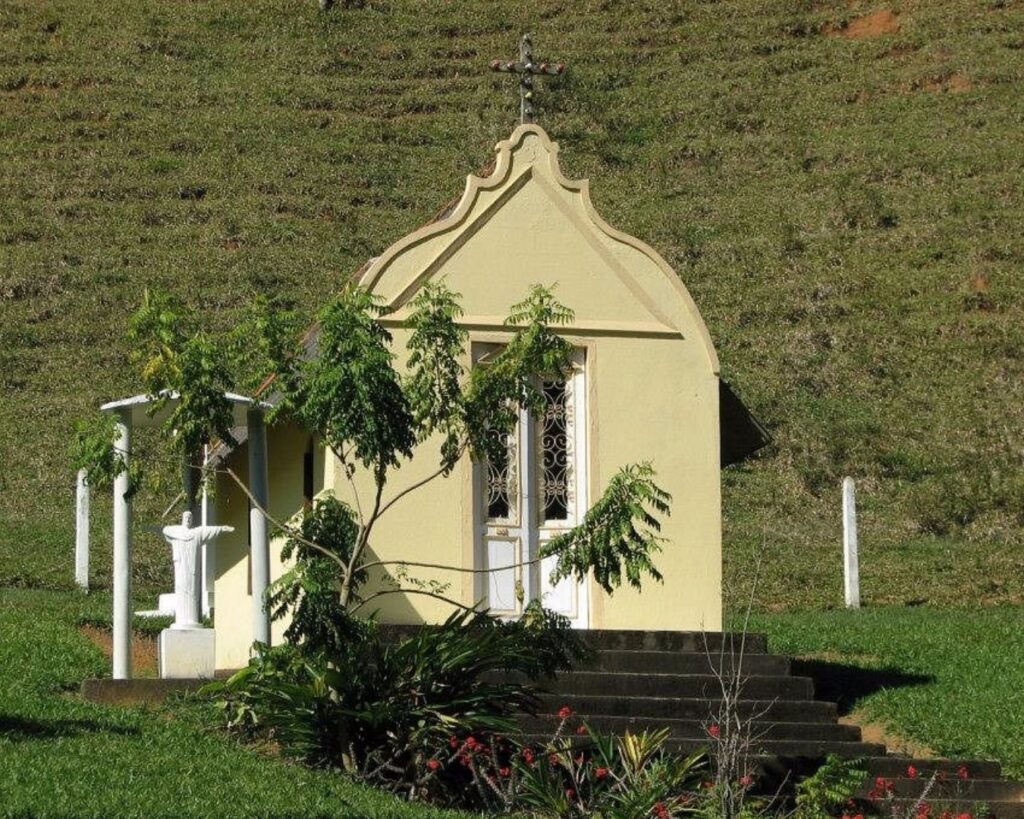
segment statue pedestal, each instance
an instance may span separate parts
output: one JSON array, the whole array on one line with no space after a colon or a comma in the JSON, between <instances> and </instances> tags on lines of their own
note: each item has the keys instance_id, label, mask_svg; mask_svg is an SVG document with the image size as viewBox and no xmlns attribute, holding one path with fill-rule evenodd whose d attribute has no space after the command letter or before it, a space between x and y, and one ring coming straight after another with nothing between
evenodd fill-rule
<instances>
[{"instance_id":1,"label":"statue pedestal","mask_svg":"<svg viewBox=\"0 0 1024 819\"><path fill-rule=\"evenodd\" d=\"M159 636L159 677L166 679L190 679L201 678L210 679L214 678L215 662L215 630L206 628L178 629L172 627L163 630Z\"/></svg>"}]
</instances>

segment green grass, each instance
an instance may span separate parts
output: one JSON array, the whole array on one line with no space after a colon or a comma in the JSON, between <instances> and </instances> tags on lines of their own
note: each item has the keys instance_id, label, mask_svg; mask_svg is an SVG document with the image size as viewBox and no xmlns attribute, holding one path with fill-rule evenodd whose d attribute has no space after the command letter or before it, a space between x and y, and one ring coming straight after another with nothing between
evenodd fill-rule
<instances>
[{"instance_id":1,"label":"green grass","mask_svg":"<svg viewBox=\"0 0 1024 819\"><path fill-rule=\"evenodd\" d=\"M806 611L756 615L750 628L768 633L771 651L815 659L802 670L820 677L819 691L840 693L843 707L862 709L867 716L890 726L897 734L917 740L940 753L952 756L999 759L1008 775L1024 777L1024 644L1024 607L1002 606L967 610L941 610L929 608L886 608L825 612Z\"/></svg>"},{"instance_id":2,"label":"green grass","mask_svg":"<svg viewBox=\"0 0 1024 819\"><path fill-rule=\"evenodd\" d=\"M611 222L658 247L687 283L708 322L727 377L775 435L771 450L725 477L726 572L733 586L765 539L771 545L761 585L771 607L822 606L839 601L839 481L855 475L861 488L864 596L878 604L922 599L952 605L1024 601L1024 565L1017 544L1024 512L1024 233L1020 130L1024 5L996 0L893 1L900 31L864 41L828 36L822 30L885 4L841 0L512 4L468 0L453 5L386 0L318 13L314 0L6 1L0 7L0 478L0 584L65 587L71 578L72 479L65 454L74 419L103 401L139 390L126 365L125 322L147 284L172 289L226 327L253 293L285 294L309 311L367 259L432 216L489 157L516 119L514 81L486 70L489 59L514 55L521 31L533 31L538 56L568 61L567 76L540 83L540 119L560 143L568 174L592 177L595 205ZM152 590L170 577L165 546L147 531L174 491L150 486L138 499L137 585ZM97 581L109 576L109 508L96 502ZM190 186L206 189L200 200L178 195Z\"/></svg>"},{"instance_id":3,"label":"green grass","mask_svg":"<svg viewBox=\"0 0 1024 819\"><path fill-rule=\"evenodd\" d=\"M327 772L310 770L253 752L211 728L211 714L201 706L179 704L172 713L165 708L135 709L102 707L82 702L74 692L82 678L109 674L109 662L74 627L79 618L100 616L109 608L109 597L44 591L0 589L0 725L0 817L297 817L449 817L466 816L407 804Z\"/></svg>"},{"instance_id":4,"label":"green grass","mask_svg":"<svg viewBox=\"0 0 1024 819\"><path fill-rule=\"evenodd\" d=\"M0 816L153 817L313 816L420 817L461 815L409 806L328 773L307 770L246 749L213 728L212 714L201 706L181 702L168 708L132 709L102 707L83 702L74 693L81 678L108 674L109 662L77 631L77 622L101 622L109 610L109 596L7 588L0 592L0 771ZM797 612L756 615L751 628L769 632L771 650L817 659L808 666L825 684L842 687L844 707L862 709L871 717L948 755L999 758L1008 774L1024 777L1024 694L1019 683L1024 676L1024 608L1002 606L968 611L881 608L849 612Z\"/></svg>"}]
</instances>

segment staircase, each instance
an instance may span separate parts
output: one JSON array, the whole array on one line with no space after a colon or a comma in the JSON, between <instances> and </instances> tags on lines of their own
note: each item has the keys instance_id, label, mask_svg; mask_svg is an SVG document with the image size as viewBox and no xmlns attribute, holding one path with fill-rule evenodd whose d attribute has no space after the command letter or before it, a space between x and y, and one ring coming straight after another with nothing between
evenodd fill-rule
<instances>
[{"instance_id":1,"label":"staircase","mask_svg":"<svg viewBox=\"0 0 1024 819\"><path fill-rule=\"evenodd\" d=\"M765 635L746 635L742 657L743 699L739 707L741 714L754 715L753 735L758 737L756 752L762 783L769 785L811 772L828 754L860 759L869 776L860 795L866 798L880 776L896 803L912 806L935 771L939 778L927 799L938 809L975 814L983 803L997 819L1024 819L1024 784L1002 779L1000 765L995 761L915 759L889 755L884 745L863 741L859 727L839 723L836 704L815 700L812 679L793 675L789 658L768 654ZM686 632L589 631L584 638L596 654L585 667L562 674L548 685L540 714L521 717L521 729L529 741L548 741L559 721L556 713L566 704L574 711L574 723L585 720L595 730L610 733L669 727L671 733L668 748L682 754L708 748L708 730L721 703L721 685L713 669L721 667L728 673L739 659L740 636ZM912 765L917 776L907 775ZM959 777L965 768L969 778Z\"/></svg>"}]
</instances>

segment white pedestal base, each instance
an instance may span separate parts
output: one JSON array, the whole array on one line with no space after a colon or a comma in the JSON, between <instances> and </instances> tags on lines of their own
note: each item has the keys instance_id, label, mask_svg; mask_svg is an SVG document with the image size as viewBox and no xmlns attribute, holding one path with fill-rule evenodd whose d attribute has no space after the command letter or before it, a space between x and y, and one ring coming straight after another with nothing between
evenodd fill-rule
<instances>
[{"instance_id":1,"label":"white pedestal base","mask_svg":"<svg viewBox=\"0 0 1024 819\"><path fill-rule=\"evenodd\" d=\"M162 679L179 678L191 679L200 678L213 679L215 664L215 630L206 628L190 629L180 629L168 628L161 632L159 638L159 674Z\"/></svg>"},{"instance_id":2,"label":"white pedestal base","mask_svg":"<svg viewBox=\"0 0 1024 819\"><path fill-rule=\"evenodd\" d=\"M134 612L137 616L147 618L174 617L176 614L174 593L165 593L158 596L157 608L152 610L143 610Z\"/></svg>"}]
</instances>

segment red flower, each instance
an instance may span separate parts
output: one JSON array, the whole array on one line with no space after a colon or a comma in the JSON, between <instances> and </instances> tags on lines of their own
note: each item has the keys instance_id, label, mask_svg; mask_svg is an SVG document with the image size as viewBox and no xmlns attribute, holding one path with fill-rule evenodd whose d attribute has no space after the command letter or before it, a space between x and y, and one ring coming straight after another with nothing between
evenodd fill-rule
<instances>
[{"instance_id":1,"label":"red flower","mask_svg":"<svg viewBox=\"0 0 1024 819\"><path fill-rule=\"evenodd\" d=\"M466 747L471 750L475 749L479 744L475 737L471 736L466 739L465 744Z\"/></svg>"},{"instance_id":2,"label":"red flower","mask_svg":"<svg viewBox=\"0 0 1024 819\"><path fill-rule=\"evenodd\" d=\"M712 724L707 728L707 732L709 736L716 739L720 737L721 732L720 727L716 724Z\"/></svg>"},{"instance_id":3,"label":"red flower","mask_svg":"<svg viewBox=\"0 0 1024 819\"><path fill-rule=\"evenodd\" d=\"M746 774L739 779L739 783L742 787L747 788L753 784L754 780L752 776L748 774Z\"/></svg>"},{"instance_id":4,"label":"red flower","mask_svg":"<svg viewBox=\"0 0 1024 819\"><path fill-rule=\"evenodd\" d=\"M958 766L957 771L958 778L963 781L967 780L970 776L968 767L962 764Z\"/></svg>"},{"instance_id":5,"label":"red flower","mask_svg":"<svg viewBox=\"0 0 1024 819\"><path fill-rule=\"evenodd\" d=\"M958 814L957 819L973 819L972 813L968 812L963 812L963 813Z\"/></svg>"},{"instance_id":6,"label":"red flower","mask_svg":"<svg viewBox=\"0 0 1024 819\"><path fill-rule=\"evenodd\" d=\"M559 710L557 714L560 719L565 720L569 718L573 715L574 711L571 707L567 705L563 705Z\"/></svg>"},{"instance_id":7,"label":"red flower","mask_svg":"<svg viewBox=\"0 0 1024 819\"><path fill-rule=\"evenodd\" d=\"M569 800L574 800L576 797L576 791L572 788L567 788L565 792L566 796Z\"/></svg>"},{"instance_id":8,"label":"red flower","mask_svg":"<svg viewBox=\"0 0 1024 819\"><path fill-rule=\"evenodd\" d=\"M609 769L605 767L599 767L595 769L595 777L598 779L603 779L607 777L609 773Z\"/></svg>"},{"instance_id":9,"label":"red flower","mask_svg":"<svg viewBox=\"0 0 1024 819\"><path fill-rule=\"evenodd\" d=\"M952 811L948 809L945 809L940 816L940 819L954 819L954 815Z\"/></svg>"},{"instance_id":10,"label":"red flower","mask_svg":"<svg viewBox=\"0 0 1024 819\"><path fill-rule=\"evenodd\" d=\"M586 735L588 732L586 725L580 725L576 730L576 735Z\"/></svg>"},{"instance_id":11,"label":"red flower","mask_svg":"<svg viewBox=\"0 0 1024 819\"><path fill-rule=\"evenodd\" d=\"M669 819L671 815L669 811L663 802L659 801L653 806L652 811L653 815L659 819Z\"/></svg>"},{"instance_id":12,"label":"red flower","mask_svg":"<svg viewBox=\"0 0 1024 819\"><path fill-rule=\"evenodd\" d=\"M459 740L456 736L452 735L449 740L449 744L452 749L457 748L459 744Z\"/></svg>"},{"instance_id":13,"label":"red flower","mask_svg":"<svg viewBox=\"0 0 1024 819\"><path fill-rule=\"evenodd\" d=\"M560 759L557 753L551 753L549 756L549 761L551 765L556 766L561 765Z\"/></svg>"},{"instance_id":14,"label":"red flower","mask_svg":"<svg viewBox=\"0 0 1024 819\"><path fill-rule=\"evenodd\" d=\"M931 805L927 803L922 803L919 807L917 811L917 819L929 819L932 810Z\"/></svg>"},{"instance_id":15,"label":"red flower","mask_svg":"<svg viewBox=\"0 0 1024 819\"><path fill-rule=\"evenodd\" d=\"M522 755L524 760L528 765L532 765L534 761L535 757L534 751L531 748L527 747L522 750Z\"/></svg>"},{"instance_id":16,"label":"red flower","mask_svg":"<svg viewBox=\"0 0 1024 819\"><path fill-rule=\"evenodd\" d=\"M426 766L430 771L437 771L441 767L441 763L436 758L432 758L427 761Z\"/></svg>"},{"instance_id":17,"label":"red flower","mask_svg":"<svg viewBox=\"0 0 1024 819\"><path fill-rule=\"evenodd\" d=\"M918 769L912 764L907 767L906 773L907 777L912 779L917 778L918 774Z\"/></svg>"},{"instance_id":18,"label":"red flower","mask_svg":"<svg viewBox=\"0 0 1024 819\"><path fill-rule=\"evenodd\" d=\"M505 778L509 777L511 773L510 767L504 767L499 769L499 775Z\"/></svg>"}]
</instances>

